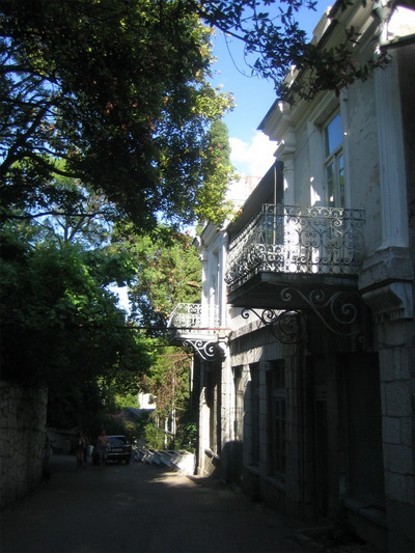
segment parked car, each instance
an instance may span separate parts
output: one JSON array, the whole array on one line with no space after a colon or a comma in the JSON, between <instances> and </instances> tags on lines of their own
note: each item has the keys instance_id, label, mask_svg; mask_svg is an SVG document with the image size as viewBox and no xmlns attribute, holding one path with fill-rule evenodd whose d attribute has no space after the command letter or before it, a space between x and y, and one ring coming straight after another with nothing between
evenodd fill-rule
<instances>
[{"instance_id":1,"label":"parked car","mask_svg":"<svg viewBox=\"0 0 415 553\"><path fill-rule=\"evenodd\" d=\"M129 464L131 459L132 453L132 446L124 435L108 435L109 443L107 454L107 461L115 461L119 463L123 461L127 464ZM98 454L95 447L94 449L92 457L94 464L99 464L99 459Z\"/></svg>"}]
</instances>

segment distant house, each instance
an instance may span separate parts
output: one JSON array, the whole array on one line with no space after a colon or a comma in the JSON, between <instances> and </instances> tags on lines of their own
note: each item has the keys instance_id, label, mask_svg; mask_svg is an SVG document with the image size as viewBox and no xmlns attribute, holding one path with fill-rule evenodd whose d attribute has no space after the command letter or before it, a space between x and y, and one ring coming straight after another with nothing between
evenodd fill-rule
<instances>
[{"instance_id":1,"label":"distant house","mask_svg":"<svg viewBox=\"0 0 415 553\"><path fill-rule=\"evenodd\" d=\"M317 25L315 41L322 45L334 45L346 27L354 27L361 35L355 47L356 58L386 47L391 60L387 67L341 91L340 95L322 91L311 102L298 99L291 105L275 101L259 126L277 145L274 164L247 199L239 217L221 230L209 224L199 236L203 268L202 303L177 306L170 320L176 342L192 347L195 353L195 380L199 397L199 444L197 464L199 474L216 474L292 516L331 525L341 517L357 535L386 552L401 553L415 551L415 429L414 396L415 327L414 323L415 195L415 13L408 2L397 2L378 13L371 2L351 2L343 12L338 1Z\"/></svg>"},{"instance_id":2,"label":"distant house","mask_svg":"<svg viewBox=\"0 0 415 553\"><path fill-rule=\"evenodd\" d=\"M138 404L140 408L141 409L154 410L156 407L156 399L152 394L148 393L139 393L138 396Z\"/></svg>"},{"instance_id":3,"label":"distant house","mask_svg":"<svg viewBox=\"0 0 415 553\"><path fill-rule=\"evenodd\" d=\"M136 422L147 419L152 412L156 409L156 401L155 397L151 394L147 393L139 393L137 399L137 405L140 407L126 407L120 410L120 411L116 416L126 421Z\"/></svg>"},{"instance_id":4,"label":"distant house","mask_svg":"<svg viewBox=\"0 0 415 553\"><path fill-rule=\"evenodd\" d=\"M140 420L145 419L155 410L153 409L147 409L127 407L122 409L120 413L120 417L124 420L132 422L136 422Z\"/></svg>"}]
</instances>

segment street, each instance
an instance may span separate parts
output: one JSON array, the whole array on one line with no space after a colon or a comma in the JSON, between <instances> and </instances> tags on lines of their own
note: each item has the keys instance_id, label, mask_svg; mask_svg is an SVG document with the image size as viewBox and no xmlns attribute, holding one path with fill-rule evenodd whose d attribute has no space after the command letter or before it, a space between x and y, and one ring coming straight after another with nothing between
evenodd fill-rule
<instances>
[{"instance_id":1,"label":"street","mask_svg":"<svg viewBox=\"0 0 415 553\"><path fill-rule=\"evenodd\" d=\"M295 530L294 522L290 523L273 510L249 500L244 494L234 491L219 483L205 485L202 479L187 477L160 467L133 462L129 465L110 465L104 470L91 465L77 473L75 469L75 457L57 456L53 458L51 479L34 493L2 512L1 533L1 553L269 553L306 553L306 549L291 538Z\"/></svg>"}]
</instances>

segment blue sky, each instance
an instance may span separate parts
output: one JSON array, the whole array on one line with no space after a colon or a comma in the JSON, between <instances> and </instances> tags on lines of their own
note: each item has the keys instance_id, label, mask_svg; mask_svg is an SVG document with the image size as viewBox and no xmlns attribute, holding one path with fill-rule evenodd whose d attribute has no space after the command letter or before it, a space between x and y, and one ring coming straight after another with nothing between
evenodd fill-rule
<instances>
[{"instance_id":1,"label":"blue sky","mask_svg":"<svg viewBox=\"0 0 415 553\"><path fill-rule=\"evenodd\" d=\"M262 176L273 162L272 154L275 149L275 144L271 143L260 133L256 129L276 98L272 83L264 79L250 76L250 69L245 63L243 57L243 46L237 39L224 37L221 33L217 31L213 53L217 60L213 68L216 72L214 80L215 85L221 85L223 91L232 93L235 99L235 107L233 111L227 114L224 120L228 127L232 152L231 159L237 170L247 175ZM318 0L316 12L309 10L304 10L297 16L301 27L311 36L314 28L325 11L330 4L327 0ZM277 8L270 6L269 10Z\"/></svg>"},{"instance_id":2,"label":"blue sky","mask_svg":"<svg viewBox=\"0 0 415 553\"><path fill-rule=\"evenodd\" d=\"M232 152L231 161L239 172L244 174L262 177L273 162L273 153L275 149L275 143L269 142L267 138L256 130L261 121L276 98L271 82L255 77L249 77L249 68L245 65L242 53L244 48L234 39L228 40L229 52L223 35L217 33L214 54L217 60L213 68L217 73L214 81L215 85L222 85L225 92L231 92L235 98L236 105L233 111L226 115L225 122L228 127ZM327 0L318 0L318 7L316 12L307 10L300 19L301 25L310 35L329 4ZM127 287L115 289L120 299L120 306L128 312L129 308L127 293Z\"/></svg>"}]
</instances>

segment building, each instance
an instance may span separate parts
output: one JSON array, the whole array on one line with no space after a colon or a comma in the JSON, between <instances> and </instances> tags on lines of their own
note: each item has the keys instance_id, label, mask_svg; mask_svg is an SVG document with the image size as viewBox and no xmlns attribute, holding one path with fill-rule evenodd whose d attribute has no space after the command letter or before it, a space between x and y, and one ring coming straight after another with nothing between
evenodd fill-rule
<instances>
[{"instance_id":1,"label":"building","mask_svg":"<svg viewBox=\"0 0 415 553\"><path fill-rule=\"evenodd\" d=\"M414 323L415 107L412 99L415 88L415 13L406 2L396 2L393 8L355 1L343 11L339 1L320 21L314 38L320 45L334 45L345 28L353 26L361 36L355 47L356 57L387 48L391 63L364 81L357 81L337 95L322 91L310 101L298 99L291 105L276 101L259 126L277 144L276 161L246 201L240 216L222 230L207 225L199 239L203 264L203 295L198 309L198 319L171 319L170 326L178 328L175 339L194 348L200 395L198 473L217 475L296 518L330 524L341 519L361 538L390 553L415 550L415 327Z\"/></svg>"}]
</instances>

